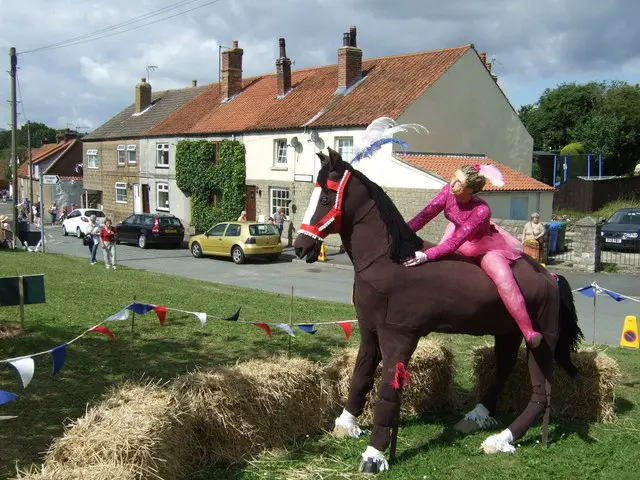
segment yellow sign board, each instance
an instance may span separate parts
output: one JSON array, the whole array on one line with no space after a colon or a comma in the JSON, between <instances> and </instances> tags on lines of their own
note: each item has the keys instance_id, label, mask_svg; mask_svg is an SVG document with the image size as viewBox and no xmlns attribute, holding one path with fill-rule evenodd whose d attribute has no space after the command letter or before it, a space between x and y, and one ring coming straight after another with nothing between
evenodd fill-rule
<instances>
[{"instance_id":1,"label":"yellow sign board","mask_svg":"<svg viewBox=\"0 0 640 480\"><path fill-rule=\"evenodd\" d=\"M620 345L622 347L627 347L631 348L640 349L640 342L638 334L638 326L637 317L630 315L625 317L624 325L621 336Z\"/></svg>"}]
</instances>

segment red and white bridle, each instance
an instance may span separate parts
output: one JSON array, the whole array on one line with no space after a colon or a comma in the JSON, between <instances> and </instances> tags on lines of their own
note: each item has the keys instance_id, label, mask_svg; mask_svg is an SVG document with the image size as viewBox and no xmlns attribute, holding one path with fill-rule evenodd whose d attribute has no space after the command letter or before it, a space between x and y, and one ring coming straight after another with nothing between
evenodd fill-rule
<instances>
[{"instance_id":1,"label":"red and white bridle","mask_svg":"<svg viewBox=\"0 0 640 480\"><path fill-rule=\"evenodd\" d=\"M319 202L322 191L320 184L316 182L308 207L299 230L300 233L318 240L322 240L332 233L339 233L341 225L344 194L345 189L351 175L350 170L345 170L343 177L339 182L327 180L327 189L337 192L333 208L328 212L314 225L310 224Z\"/></svg>"}]
</instances>

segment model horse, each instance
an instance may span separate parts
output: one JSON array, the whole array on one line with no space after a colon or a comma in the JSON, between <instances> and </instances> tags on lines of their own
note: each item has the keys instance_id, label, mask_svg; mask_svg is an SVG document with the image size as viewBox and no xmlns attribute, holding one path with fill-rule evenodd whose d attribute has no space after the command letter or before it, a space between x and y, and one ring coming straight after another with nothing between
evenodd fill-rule
<instances>
[{"instance_id":1,"label":"model horse","mask_svg":"<svg viewBox=\"0 0 640 480\"><path fill-rule=\"evenodd\" d=\"M494 379L478 405L464 417L482 429L496 424L493 418L499 395L515 363L522 339L520 330L505 308L492 281L472 260L457 254L413 268L403 266L402 261L414 256L416 250L423 248L423 240L410 230L392 201L380 187L343 160L337 152L329 149L329 156L319 152L321 164L313 194L294 245L296 255L310 263L317 261L323 239L330 233L338 233L354 267L355 279L353 296L361 335L361 340L347 402L341 416L336 419L336 426L345 428L350 436L362 434L356 422L364 407L367 394L372 390L376 367L382 361L382 377L374 410L373 428L361 469L375 473L389 468L384 452L392 441L391 431L396 425L401 399L403 375L420 338L434 332L453 334L494 335L495 341L496 369ZM539 347L528 351L528 362L533 392L528 406L507 429L486 439L483 445L486 453L514 451L511 443L522 437L545 408L544 432L548 421L551 371L554 359L573 378L578 371L569 357L582 337L569 284L563 277L553 275L530 257L524 256L513 264L514 275L522 289L533 325L545 337Z\"/></svg>"}]
</instances>

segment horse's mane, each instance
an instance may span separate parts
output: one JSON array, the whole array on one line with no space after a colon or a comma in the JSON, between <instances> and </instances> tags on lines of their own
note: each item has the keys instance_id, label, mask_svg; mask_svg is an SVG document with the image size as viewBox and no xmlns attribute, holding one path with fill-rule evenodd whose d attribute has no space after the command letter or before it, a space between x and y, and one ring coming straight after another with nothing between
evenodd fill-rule
<instances>
[{"instance_id":1,"label":"horse's mane","mask_svg":"<svg viewBox=\"0 0 640 480\"><path fill-rule=\"evenodd\" d=\"M386 227L390 240L389 254L392 261L397 263L415 256L415 251L422 248L423 242L421 238L414 232L409 227L391 199L382 188L359 171L354 169L351 165L345 163L345 167L365 186L369 194L373 200Z\"/></svg>"}]
</instances>

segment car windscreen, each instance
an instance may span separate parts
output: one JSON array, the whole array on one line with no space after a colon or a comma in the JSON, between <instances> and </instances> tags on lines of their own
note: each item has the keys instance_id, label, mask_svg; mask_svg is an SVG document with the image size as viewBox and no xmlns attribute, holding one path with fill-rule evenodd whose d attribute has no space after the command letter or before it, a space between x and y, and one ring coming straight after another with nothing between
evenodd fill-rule
<instances>
[{"instance_id":1,"label":"car windscreen","mask_svg":"<svg viewBox=\"0 0 640 480\"><path fill-rule=\"evenodd\" d=\"M625 224L640 225L640 211L632 211L622 212L618 211L610 218L609 223L614 224Z\"/></svg>"},{"instance_id":2,"label":"car windscreen","mask_svg":"<svg viewBox=\"0 0 640 480\"><path fill-rule=\"evenodd\" d=\"M249 232L251 236L274 235L279 235L274 225L268 224L253 224L249 226Z\"/></svg>"},{"instance_id":3,"label":"car windscreen","mask_svg":"<svg viewBox=\"0 0 640 480\"><path fill-rule=\"evenodd\" d=\"M104 212L97 210L86 210L84 214L84 215L90 217L88 216L94 215L101 218L106 216L105 215Z\"/></svg>"},{"instance_id":4,"label":"car windscreen","mask_svg":"<svg viewBox=\"0 0 640 480\"><path fill-rule=\"evenodd\" d=\"M179 219L175 217L159 217L158 220L159 225L163 227L174 226L180 226L181 224Z\"/></svg>"}]
</instances>

